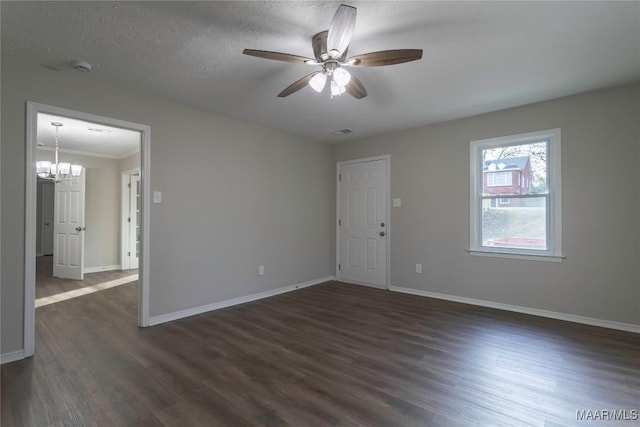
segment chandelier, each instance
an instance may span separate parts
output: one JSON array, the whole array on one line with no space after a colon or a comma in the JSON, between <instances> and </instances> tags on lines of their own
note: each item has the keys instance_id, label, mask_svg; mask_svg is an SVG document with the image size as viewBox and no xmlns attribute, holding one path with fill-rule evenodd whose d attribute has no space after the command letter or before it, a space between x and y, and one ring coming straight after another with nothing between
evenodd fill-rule
<instances>
[{"instance_id":1,"label":"chandelier","mask_svg":"<svg viewBox=\"0 0 640 427\"><path fill-rule=\"evenodd\" d=\"M55 163L48 161L40 161L36 162L36 173L39 178L50 180L59 183L68 178L79 177L82 171L82 165L73 165L69 163L59 163L59 146L58 135L59 127L63 126L63 124L59 122L51 122L51 125L55 127Z\"/></svg>"}]
</instances>

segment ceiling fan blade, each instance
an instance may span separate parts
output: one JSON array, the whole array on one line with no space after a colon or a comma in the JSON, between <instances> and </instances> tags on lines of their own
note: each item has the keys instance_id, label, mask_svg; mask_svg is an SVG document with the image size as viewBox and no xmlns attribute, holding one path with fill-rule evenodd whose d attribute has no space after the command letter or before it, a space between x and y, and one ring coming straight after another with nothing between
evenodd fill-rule
<instances>
[{"instance_id":1,"label":"ceiling fan blade","mask_svg":"<svg viewBox=\"0 0 640 427\"><path fill-rule=\"evenodd\" d=\"M360 80L355 77L356 76L351 75L349 82L345 87L345 91L357 99L361 99L367 96L367 92L364 86Z\"/></svg>"},{"instance_id":2,"label":"ceiling fan blade","mask_svg":"<svg viewBox=\"0 0 640 427\"><path fill-rule=\"evenodd\" d=\"M328 31L325 30L313 36L312 41L312 45L314 54L316 61L320 62L324 60L328 59L327 48L327 35Z\"/></svg>"},{"instance_id":3,"label":"ceiling fan blade","mask_svg":"<svg viewBox=\"0 0 640 427\"><path fill-rule=\"evenodd\" d=\"M259 50L249 49L244 49L243 54L257 57L267 59L296 63L305 63L308 61L313 61L312 59L295 55L277 52Z\"/></svg>"},{"instance_id":4,"label":"ceiling fan blade","mask_svg":"<svg viewBox=\"0 0 640 427\"><path fill-rule=\"evenodd\" d=\"M282 91L282 92L278 94L278 97L285 97L290 95L307 86L309 81L317 74L322 72L318 71L309 74L305 76L293 83Z\"/></svg>"},{"instance_id":5,"label":"ceiling fan blade","mask_svg":"<svg viewBox=\"0 0 640 427\"><path fill-rule=\"evenodd\" d=\"M340 56L346 49L351 41L356 22L356 14L357 8L343 4L339 7L330 24L327 37L327 46L329 54L333 51L339 52L334 57Z\"/></svg>"},{"instance_id":6,"label":"ceiling fan blade","mask_svg":"<svg viewBox=\"0 0 640 427\"><path fill-rule=\"evenodd\" d=\"M367 53L349 58L344 64L345 66L362 67L367 67L393 65L417 60L421 59L423 53L422 49L399 49L397 50L390 50Z\"/></svg>"}]
</instances>

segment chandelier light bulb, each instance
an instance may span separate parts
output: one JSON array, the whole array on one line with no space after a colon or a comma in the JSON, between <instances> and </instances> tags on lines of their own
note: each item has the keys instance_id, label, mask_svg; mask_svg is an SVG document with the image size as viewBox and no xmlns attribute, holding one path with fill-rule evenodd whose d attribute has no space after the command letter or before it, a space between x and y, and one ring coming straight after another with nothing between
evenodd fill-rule
<instances>
[{"instance_id":1,"label":"chandelier light bulb","mask_svg":"<svg viewBox=\"0 0 640 427\"><path fill-rule=\"evenodd\" d=\"M309 81L309 85L314 91L321 93L326 83L327 76L323 73L318 73Z\"/></svg>"},{"instance_id":2,"label":"chandelier light bulb","mask_svg":"<svg viewBox=\"0 0 640 427\"><path fill-rule=\"evenodd\" d=\"M42 174L48 175L50 171L51 162L49 161L40 161L36 162L36 171L39 175L43 176Z\"/></svg>"},{"instance_id":3,"label":"chandelier light bulb","mask_svg":"<svg viewBox=\"0 0 640 427\"><path fill-rule=\"evenodd\" d=\"M70 163L59 163L59 173L63 175L67 175L70 173L71 165Z\"/></svg>"}]
</instances>

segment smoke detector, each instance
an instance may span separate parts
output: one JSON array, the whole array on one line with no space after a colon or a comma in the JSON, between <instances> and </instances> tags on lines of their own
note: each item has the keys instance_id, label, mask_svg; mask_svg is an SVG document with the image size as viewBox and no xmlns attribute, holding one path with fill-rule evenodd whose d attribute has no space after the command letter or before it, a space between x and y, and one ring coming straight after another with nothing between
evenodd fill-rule
<instances>
[{"instance_id":1,"label":"smoke detector","mask_svg":"<svg viewBox=\"0 0 640 427\"><path fill-rule=\"evenodd\" d=\"M87 62L79 60L73 60L71 64L73 68L77 71L82 72L91 72L92 68L91 64Z\"/></svg>"}]
</instances>

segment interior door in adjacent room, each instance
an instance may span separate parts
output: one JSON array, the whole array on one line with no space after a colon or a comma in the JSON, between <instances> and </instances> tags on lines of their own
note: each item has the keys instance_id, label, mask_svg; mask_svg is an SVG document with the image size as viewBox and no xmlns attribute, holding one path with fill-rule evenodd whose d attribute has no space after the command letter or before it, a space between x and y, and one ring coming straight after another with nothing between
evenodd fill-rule
<instances>
[{"instance_id":1,"label":"interior door in adjacent room","mask_svg":"<svg viewBox=\"0 0 640 427\"><path fill-rule=\"evenodd\" d=\"M340 280L382 287L387 287L387 247L388 223L387 219L388 188L388 159L378 159L370 161L339 163L338 180L338 231L339 239L338 250L339 254L337 275Z\"/></svg>"},{"instance_id":2,"label":"interior door in adjacent room","mask_svg":"<svg viewBox=\"0 0 640 427\"><path fill-rule=\"evenodd\" d=\"M85 195L85 181L86 169L83 168L80 177L66 178L55 185L54 232L54 262L53 273L55 277L83 280L84 245Z\"/></svg>"}]
</instances>

